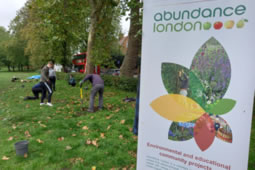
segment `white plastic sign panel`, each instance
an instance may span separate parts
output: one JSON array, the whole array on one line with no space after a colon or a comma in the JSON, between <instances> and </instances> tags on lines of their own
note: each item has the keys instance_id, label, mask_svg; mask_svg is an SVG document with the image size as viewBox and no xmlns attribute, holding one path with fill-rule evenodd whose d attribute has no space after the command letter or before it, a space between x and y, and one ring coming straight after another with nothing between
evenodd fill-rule
<instances>
[{"instance_id":1,"label":"white plastic sign panel","mask_svg":"<svg viewBox=\"0 0 255 170\"><path fill-rule=\"evenodd\" d=\"M137 170L173 170L247 170L248 161L254 90L255 81L254 76L255 50L254 46L255 42L255 1L251 0L144 0L142 60L139 128L138 153Z\"/></svg>"}]
</instances>

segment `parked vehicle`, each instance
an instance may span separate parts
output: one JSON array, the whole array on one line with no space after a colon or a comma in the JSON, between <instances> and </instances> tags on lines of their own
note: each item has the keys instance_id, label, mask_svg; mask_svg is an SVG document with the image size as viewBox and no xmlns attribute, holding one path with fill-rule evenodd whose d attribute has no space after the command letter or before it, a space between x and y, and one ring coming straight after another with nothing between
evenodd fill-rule
<instances>
[{"instance_id":1,"label":"parked vehicle","mask_svg":"<svg viewBox=\"0 0 255 170\"><path fill-rule=\"evenodd\" d=\"M86 60L87 54L85 51L84 53L80 53L73 56L72 62L74 66L74 69L77 70L78 70L78 72L82 73L86 72L86 64L87 58ZM96 74L100 74L100 66L99 65L95 66L95 68L94 73Z\"/></svg>"}]
</instances>

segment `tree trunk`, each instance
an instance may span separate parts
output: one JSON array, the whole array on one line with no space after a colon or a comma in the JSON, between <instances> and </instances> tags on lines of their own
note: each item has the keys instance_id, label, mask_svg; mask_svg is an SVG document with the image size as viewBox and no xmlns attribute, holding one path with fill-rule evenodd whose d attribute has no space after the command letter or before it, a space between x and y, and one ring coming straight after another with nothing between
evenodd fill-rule
<instances>
[{"instance_id":1,"label":"tree trunk","mask_svg":"<svg viewBox=\"0 0 255 170\"><path fill-rule=\"evenodd\" d=\"M91 16L91 22L89 34L88 39L87 56L86 68L86 72L84 72L90 74L94 73L94 65L92 61L93 57L92 53L94 44L96 31L95 28L96 30L97 20L97 16ZM95 15L97 14L93 14L91 15Z\"/></svg>"},{"instance_id":2,"label":"tree trunk","mask_svg":"<svg viewBox=\"0 0 255 170\"><path fill-rule=\"evenodd\" d=\"M63 71L66 72L67 72L66 66L67 64L67 42L65 41L62 43L63 49L62 53L63 51L63 57L61 62L63 66Z\"/></svg>"},{"instance_id":3,"label":"tree trunk","mask_svg":"<svg viewBox=\"0 0 255 170\"><path fill-rule=\"evenodd\" d=\"M96 29L100 19L101 11L105 4L105 1L97 0L89 0L89 2L91 6L92 9L91 14L91 22L89 34L88 39L87 56L86 68L86 72L84 72L90 74L94 73L95 64L93 62L93 54L94 44L96 37L97 29Z\"/></svg>"},{"instance_id":4,"label":"tree trunk","mask_svg":"<svg viewBox=\"0 0 255 170\"><path fill-rule=\"evenodd\" d=\"M130 27L128 37L129 37L128 42L128 46L127 53L125 57L122 65L120 71L120 76L133 77L135 69L136 69L138 58L141 48L141 35L137 35L139 31L141 28L141 24L139 24L139 12L140 8L139 5L137 5L133 8L131 8L131 12ZM134 0L138 3L136 4L139 4L139 0Z\"/></svg>"}]
</instances>

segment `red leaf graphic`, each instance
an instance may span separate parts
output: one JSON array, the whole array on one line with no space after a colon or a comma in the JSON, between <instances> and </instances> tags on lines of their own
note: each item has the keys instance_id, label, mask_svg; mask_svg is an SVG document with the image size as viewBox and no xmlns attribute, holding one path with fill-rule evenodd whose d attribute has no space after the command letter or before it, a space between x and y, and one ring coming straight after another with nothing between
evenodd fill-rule
<instances>
[{"instance_id":1,"label":"red leaf graphic","mask_svg":"<svg viewBox=\"0 0 255 170\"><path fill-rule=\"evenodd\" d=\"M215 132L214 123L210 117L206 112L204 115L199 118L196 122L194 129L194 137L197 144L202 151L204 151L209 148L212 143L213 143L215 136Z\"/></svg>"}]
</instances>

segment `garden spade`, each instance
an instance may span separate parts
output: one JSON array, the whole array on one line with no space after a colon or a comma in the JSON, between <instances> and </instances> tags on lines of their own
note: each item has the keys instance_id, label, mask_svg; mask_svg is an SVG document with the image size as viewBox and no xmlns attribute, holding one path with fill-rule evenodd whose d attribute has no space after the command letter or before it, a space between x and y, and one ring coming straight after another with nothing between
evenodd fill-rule
<instances>
[{"instance_id":1,"label":"garden spade","mask_svg":"<svg viewBox=\"0 0 255 170\"><path fill-rule=\"evenodd\" d=\"M83 93L83 89L81 88L80 87L80 91L81 105L81 110L84 111L85 109L84 105L84 101L83 96L84 98ZM84 90L87 90L89 88L85 86L84 89Z\"/></svg>"},{"instance_id":2,"label":"garden spade","mask_svg":"<svg viewBox=\"0 0 255 170\"><path fill-rule=\"evenodd\" d=\"M83 99L83 92L82 88L80 88L80 92L81 104L81 110L83 111L84 110Z\"/></svg>"}]
</instances>

